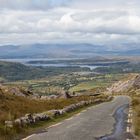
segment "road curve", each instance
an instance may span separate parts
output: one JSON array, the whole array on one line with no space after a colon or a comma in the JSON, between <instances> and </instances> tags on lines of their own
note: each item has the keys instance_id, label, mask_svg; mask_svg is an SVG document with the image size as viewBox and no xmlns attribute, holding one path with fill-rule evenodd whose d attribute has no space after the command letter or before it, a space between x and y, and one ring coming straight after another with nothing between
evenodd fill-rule
<instances>
[{"instance_id":1,"label":"road curve","mask_svg":"<svg viewBox=\"0 0 140 140\"><path fill-rule=\"evenodd\" d=\"M112 133L112 131L114 128L115 120L113 116L114 113L122 106L130 103L130 98L126 96L117 96L119 97L115 97L113 101L104 103L94 106L93 106L82 112L78 114L73 117L63 121L64 122L58 123L58 124L47 129L47 131L43 133L35 134L24 139L25 140L97 140L95 139Z\"/></svg>"}]
</instances>

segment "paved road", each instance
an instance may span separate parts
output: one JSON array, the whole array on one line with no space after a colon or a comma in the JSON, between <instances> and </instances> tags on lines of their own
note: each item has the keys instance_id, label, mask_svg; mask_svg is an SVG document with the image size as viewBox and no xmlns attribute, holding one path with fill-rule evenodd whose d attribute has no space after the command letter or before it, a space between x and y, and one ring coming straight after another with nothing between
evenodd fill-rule
<instances>
[{"instance_id":1,"label":"paved road","mask_svg":"<svg viewBox=\"0 0 140 140\"><path fill-rule=\"evenodd\" d=\"M115 123L115 118L114 120L113 115L117 110L119 108L123 105L128 104L130 103L130 99L128 97L124 96L117 96L112 102L104 103L91 107L77 115L58 124L52 127L48 128L46 132L38 134L35 134L27 138L27 140L95 140L95 139L108 134L111 134L112 131Z\"/></svg>"}]
</instances>

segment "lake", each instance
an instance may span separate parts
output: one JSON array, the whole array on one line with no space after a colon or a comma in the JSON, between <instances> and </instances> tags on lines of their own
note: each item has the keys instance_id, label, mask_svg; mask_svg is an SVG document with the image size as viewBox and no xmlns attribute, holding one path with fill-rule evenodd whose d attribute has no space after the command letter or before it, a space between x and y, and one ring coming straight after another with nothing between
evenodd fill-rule
<instances>
[{"instance_id":1,"label":"lake","mask_svg":"<svg viewBox=\"0 0 140 140\"><path fill-rule=\"evenodd\" d=\"M47 67L79 67L83 68L86 67L91 69L89 70L92 70L98 67L102 67L100 66L93 65L89 65L83 64L85 65L81 64L77 64L79 65L73 64L59 63L51 63L51 61L53 62L55 60L75 60L75 58L70 58L56 59L51 59L45 58L41 59L43 58L37 59L26 58L24 59L0 59L1 61L14 62L18 62L29 66L33 66L38 67L38 66ZM49 64L45 64L37 63L36 64L32 63L27 63L31 61L49 61Z\"/></svg>"}]
</instances>

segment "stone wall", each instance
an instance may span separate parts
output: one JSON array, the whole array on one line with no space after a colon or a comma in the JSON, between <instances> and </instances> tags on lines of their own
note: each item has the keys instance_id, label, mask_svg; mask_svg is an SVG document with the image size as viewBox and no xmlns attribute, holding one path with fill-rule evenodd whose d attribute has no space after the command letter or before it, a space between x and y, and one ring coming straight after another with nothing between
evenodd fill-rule
<instances>
[{"instance_id":1,"label":"stone wall","mask_svg":"<svg viewBox=\"0 0 140 140\"><path fill-rule=\"evenodd\" d=\"M15 126L18 126L23 127L29 125L34 124L40 121L46 121L51 119L57 116L63 115L63 114L71 112L81 107L86 106L91 104L95 104L100 103L106 100L100 99L95 99L97 100L82 101L78 103L69 105L70 106L66 106L65 108L58 110L51 110L46 112L34 114L27 114L23 117L17 119L13 121L5 121L5 123L6 127L10 127L11 128Z\"/></svg>"}]
</instances>

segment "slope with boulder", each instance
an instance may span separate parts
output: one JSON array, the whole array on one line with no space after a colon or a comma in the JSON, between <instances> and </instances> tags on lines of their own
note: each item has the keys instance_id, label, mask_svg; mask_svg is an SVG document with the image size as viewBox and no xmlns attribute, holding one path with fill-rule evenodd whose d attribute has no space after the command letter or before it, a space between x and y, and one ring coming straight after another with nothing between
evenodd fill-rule
<instances>
[{"instance_id":1,"label":"slope with boulder","mask_svg":"<svg viewBox=\"0 0 140 140\"><path fill-rule=\"evenodd\" d=\"M132 92L138 93L140 89L140 74L130 74L127 79L124 79L112 85L111 87L107 88L108 93L112 94L115 93L134 93Z\"/></svg>"}]
</instances>

